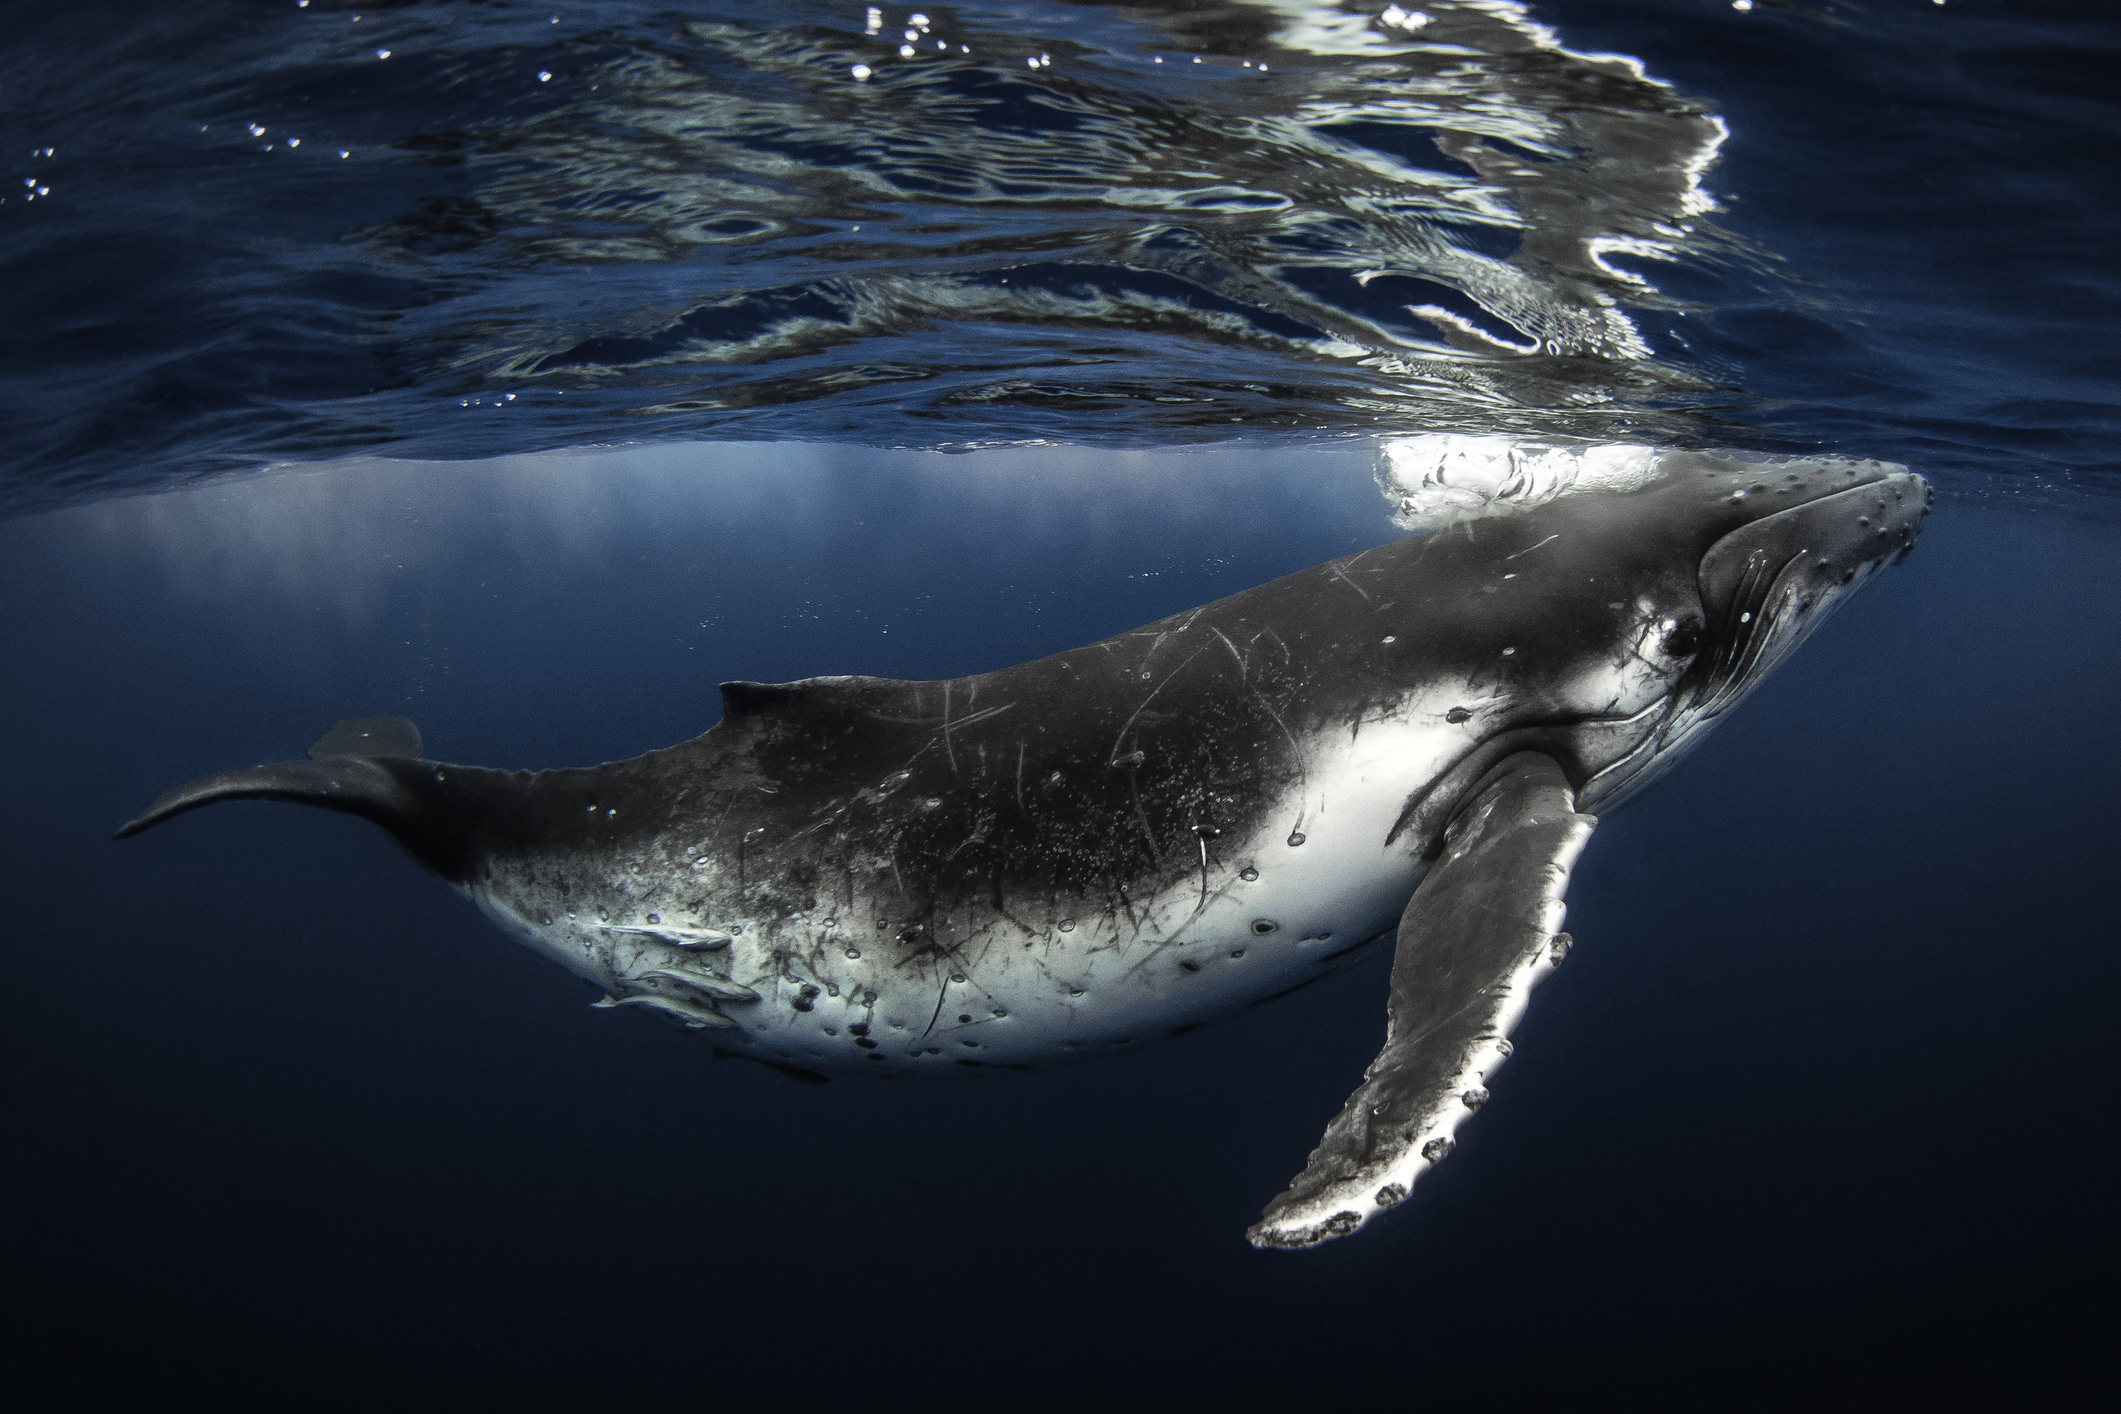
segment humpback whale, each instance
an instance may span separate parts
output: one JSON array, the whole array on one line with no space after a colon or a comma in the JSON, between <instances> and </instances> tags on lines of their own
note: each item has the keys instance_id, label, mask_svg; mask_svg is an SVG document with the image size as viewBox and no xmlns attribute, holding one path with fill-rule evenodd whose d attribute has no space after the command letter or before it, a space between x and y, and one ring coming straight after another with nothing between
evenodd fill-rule
<instances>
[{"instance_id":1,"label":"humpback whale","mask_svg":"<svg viewBox=\"0 0 2121 1414\"><path fill-rule=\"evenodd\" d=\"M1911 549L1931 498L1926 482L1895 465L1828 458L1780 461L1667 452L1642 486L1567 496L1383 544L1069 652L948 682L852 677L722 685L723 720L695 739L625 761L518 773L430 760L415 725L395 716L340 722L301 759L214 774L170 790L117 832L122 839L207 803L249 798L299 802L370 819L511 935L594 984L604 1005L704 1032L728 1051L808 1073L896 1073L1033 1066L1144 1043L1306 984L1371 941L1396 935L1385 1045L1303 1169L1249 1233L1259 1247L1305 1247L1352 1232L1401 1201L1482 1103L1531 990L1569 952L1563 894L1597 818L1667 769L1871 574Z\"/></svg>"}]
</instances>

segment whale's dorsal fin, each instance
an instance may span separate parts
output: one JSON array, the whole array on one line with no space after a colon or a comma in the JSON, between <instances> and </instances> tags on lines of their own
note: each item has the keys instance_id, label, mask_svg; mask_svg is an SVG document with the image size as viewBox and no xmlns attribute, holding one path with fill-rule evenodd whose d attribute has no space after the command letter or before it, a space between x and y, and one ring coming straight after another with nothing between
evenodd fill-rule
<instances>
[{"instance_id":1,"label":"whale's dorsal fin","mask_svg":"<svg viewBox=\"0 0 2121 1414\"><path fill-rule=\"evenodd\" d=\"M388 715L339 721L309 748L307 754L312 759L397 756L419 759L424 757L424 744L417 725L405 717Z\"/></svg>"},{"instance_id":2,"label":"whale's dorsal fin","mask_svg":"<svg viewBox=\"0 0 2121 1414\"><path fill-rule=\"evenodd\" d=\"M1411 899L1399 923L1385 1045L1291 1187L1271 1203L1248 1235L1258 1247L1306 1247L1349 1233L1405 1198L1414 1180L1451 1150L1456 1126L1487 1099L1485 1080L1509 1053L1507 1034L1522 1015L1531 986L1550 972L1568 949L1563 900L1572 866L1596 824L1596 817L1575 812L1573 794L1558 764L1545 755L1525 751L1497 764L1467 795L1446 828L1444 850Z\"/></svg>"}]
</instances>

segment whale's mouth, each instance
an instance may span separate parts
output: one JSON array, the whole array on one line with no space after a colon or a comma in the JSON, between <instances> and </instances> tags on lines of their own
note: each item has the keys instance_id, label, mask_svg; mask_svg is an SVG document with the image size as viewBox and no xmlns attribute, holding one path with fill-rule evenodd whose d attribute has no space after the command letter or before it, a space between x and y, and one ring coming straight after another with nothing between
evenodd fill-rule
<instances>
[{"instance_id":1,"label":"whale's mouth","mask_svg":"<svg viewBox=\"0 0 2121 1414\"><path fill-rule=\"evenodd\" d=\"M1768 514L1722 536L1704 555L1697 572L1700 599L1709 624L1704 647L1673 692L1653 709L1660 719L1626 752L1579 786L1579 809L1610 809L1663 774L1724 714L1809 638L1834 608L1874 573L1909 554L1929 505L1929 487L1921 477L1898 472Z\"/></svg>"},{"instance_id":2,"label":"whale's mouth","mask_svg":"<svg viewBox=\"0 0 2121 1414\"><path fill-rule=\"evenodd\" d=\"M1929 487L1920 477L1899 473L1793 506L1750 523L1724 536L1704 555L1697 573L1702 602L1709 616L1711 648L1694 665L1695 688L1688 703L1660 735L1665 738L1721 715L1806 640L1830 611L1875 572L1909 553L1928 509Z\"/></svg>"},{"instance_id":3,"label":"whale's mouth","mask_svg":"<svg viewBox=\"0 0 2121 1414\"><path fill-rule=\"evenodd\" d=\"M1657 738L1668 745L1675 731L1691 730L1695 723L1712 720L1736 704L1754 682L1789 654L1823 618L1798 583L1810 551L1808 547L1778 559L1771 549L1756 546L1749 550L1728 596L1716 614L1711 650L1695 665L1696 688L1686 710L1674 713Z\"/></svg>"},{"instance_id":4,"label":"whale's mouth","mask_svg":"<svg viewBox=\"0 0 2121 1414\"><path fill-rule=\"evenodd\" d=\"M1908 555L1929 509L1929 486L1919 476L1897 473L1764 516L1722 537L1704 556L1697 574L1702 602L1710 623L1708 644L1673 697L1668 715L1643 747L1655 755L1615 782L1615 796L1630 794L1675 762L1700 735L1809 638L1831 612L1875 572Z\"/></svg>"},{"instance_id":5,"label":"whale's mouth","mask_svg":"<svg viewBox=\"0 0 2121 1414\"><path fill-rule=\"evenodd\" d=\"M1661 699L1640 716L1656 718L1633 745L1578 786L1578 808L1587 811L1611 810L1668 771L1723 713L1735 706L1761 678L1799 645L1825 617L1825 607L1805 600L1800 582L1808 554L1801 551L1777 562L1771 553L1756 550L1749 554L1739 577L1717 615L1709 649L1698 658L1675 692Z\"/></svg>"}]
</instances>

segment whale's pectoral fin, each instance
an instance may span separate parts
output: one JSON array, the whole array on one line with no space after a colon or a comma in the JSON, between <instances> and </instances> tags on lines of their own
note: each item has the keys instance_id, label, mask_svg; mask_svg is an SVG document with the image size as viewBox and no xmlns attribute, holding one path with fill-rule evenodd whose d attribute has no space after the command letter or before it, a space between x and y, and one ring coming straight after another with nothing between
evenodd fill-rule
<instances>
[{"instance_id":1,"label":"whale's pectoral fin","mask_svg":"<svg viewBox=\"0 0 2121 1414\"><path fill-rule=\"evenodd\" d=\"M1443 852L1410 901L1399 924L1385 1045L1289 1190L1273 1201L1247 1236L1258 1248L1305 1247L1346 1235L1405 1198L1415 1178L1451 1151L1457 1126L1487 1098L1485 1080L1509 1053L1507 1035L1523 1012L1531 986L1558 964L1570 943L1560 929L1570 871L1597 819L1574 810L1574 795L1558 765L1544 754L1525 752L1501 761L1468 793L1445 829Z\"/></svg>"},{"instance_id":2,"label":"whale's pectoral fin","mask_svg":"<svg viewBox=\"0 0 2121 1414\"><path fill-rule=\"evenodd\" d=\"M116 838L127 838L182 813L219 801L243 799L290 801L359 815L391 828L411 816L417 804L399 774L378 763L385 759L421 757L423 750L419 729L406 718L391 716L342 721L330 729L308 751L309 760L280 762L198 778L166 792L116 832Z\"/></svg>"}]
</instances>

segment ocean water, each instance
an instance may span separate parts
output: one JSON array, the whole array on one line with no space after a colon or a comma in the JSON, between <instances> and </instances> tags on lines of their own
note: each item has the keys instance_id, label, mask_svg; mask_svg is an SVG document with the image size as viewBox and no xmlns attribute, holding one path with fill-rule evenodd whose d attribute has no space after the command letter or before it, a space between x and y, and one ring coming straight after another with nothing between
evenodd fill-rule
<instances>
[{"instance_id":1,"label":"ocean water","mask_svg":"<svg viewBox=\"0 0 2121 1414\"><path fill-rule=\"evenodd\" d=\"M275 4L21 7L0 55L0 125L18 140L0 212L10 451L0 488L10 1014L0 1042L8 1157L7 1330L18 1385L53 1398L164 1386L302 1402L628 1400L1552 1399L1778 1407L2057 1384L2093 1368L2107 1324L2116 974L2107 904L2121 663L2104 618L2121 582L2116 470L2115 24L2098 6L1902 3L984 5L913 10L840 5ZM1570 889L1571 964L1538 992L1489 1105L1403 1209L1349 1241L1298 1254L1253 1252L1242 1231L1296 1169L1382 1039L1386 952L1267 1006L1118 1061L948 1083L801 1085L589 1000L352 819L258 806L204 812L120 845L108 832L172 782L298 752L336 718L403 712L439 758L523 768L612 760L704 731L722 679L969 673L1080 644L1400 534L1376 479L1383 442L1437 433L1885 457L1929 475L1939 500L1918 552L1852 601L1676 773L1600 827Z\"/></svg>"}]
</instances>

